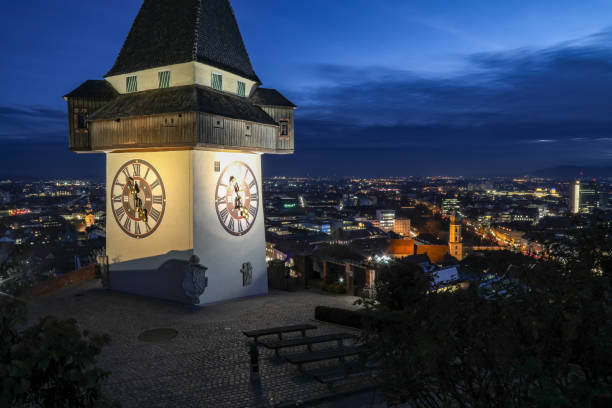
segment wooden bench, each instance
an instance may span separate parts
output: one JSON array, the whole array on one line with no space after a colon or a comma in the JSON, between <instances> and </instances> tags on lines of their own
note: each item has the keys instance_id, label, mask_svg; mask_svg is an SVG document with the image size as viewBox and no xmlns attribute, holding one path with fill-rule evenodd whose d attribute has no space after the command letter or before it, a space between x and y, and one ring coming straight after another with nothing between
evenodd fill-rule
<instances>
[{"instance_id":1,"label":"wooden bench","mask_svg":"<svg viewBox=\"0 0 612 408\"><path fill-rule=\"evenodd\" d=\"M263 336L274 335L278 335L279 340L282 340L282 335L288 333L301 332L304 338L307 330L313 330L317 328L317 326L306 324L301 324L303 325L298 325L278 327L264 329L258 330L247 331L243 331L244 335L255 340L255 343L258 343L258 338Z\"/></svg>"},{"instance_id":2,"label":"wooden bench","mask_svg":"<svg viewBox=\"0 0 612 408\"><path fill-rule=\"evenodd\" d=\"M343 347L343 340L352 339L356 337L354 334L348 333L337 333L311 337L306 337L287 339L275 341L264 341L260 342L261 345L269 349L274 349L277 356L279 355L279 350L283 348L302 346L307 346L308 350L312 352L312 345L315 344L337 341L339 347Z\"/></svg>"},{"instance_id":3,"label":"wooden bench","mask_svg":"<svg viewBox=\"0 0 612 408\"><path fill-rule=\"evenodd\" d=\"M286 356L285 359L291 363L297 365L299 370L302 371L302 365L304 364L334 359L338 359L343 362L346 357L356 356L365 353L365 349L361 347L342 347L338 348L318 351L314 351L302 353Z\"/></svg>"},{"instance_id":4,"label":"wooden bench","mask_svg":"<svg viewBox=\"0 0 612 408\"><path fill-rule=\"evenodd\" d=\"M375 365L366 364L362 361L356 361L351 363L330 367L325 367L315 370L306 372L316 379L320 383L328 385L331 391L334 383L344 380L368 376L370 376L380 367Z\"/></svg>"}]
</instances>

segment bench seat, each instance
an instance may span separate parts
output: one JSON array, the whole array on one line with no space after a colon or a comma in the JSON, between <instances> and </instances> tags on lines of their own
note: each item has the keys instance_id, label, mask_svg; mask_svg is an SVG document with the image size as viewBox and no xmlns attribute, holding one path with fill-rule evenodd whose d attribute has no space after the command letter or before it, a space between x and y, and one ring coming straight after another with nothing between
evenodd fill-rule
<instances>
[{"instance_id":1,"label":"bench seat","mask_svg":"<svg viewBox=\"0 0 612 408\"><path fill-rule=\"evenodd\" d=\"M345 357L357 356L364 353L366 351L361 347L342 347L318 351L313 351L286 356L285 359L290 363L298 365L298 367L301 371L303 364L335 359L340 359L342 362Z\"/></svg>"},{"instance_id":2,"label":"bench seat","mask_svg":"<svg viewBox=\"0 0 612 408\"><path fill-rule=\"evenodd\" d=\"M313 330L317 328L317 326L306 324L300 324L302 325L297 325L277 327L270 328L258 330L244 331L243 332L244 335L250 338L254 338L257 342L258 337L272 335L278 335L279 339L282 339L282 334L289 333L297 332L301 332L304 337L307 330Z\"/></svg>"},{"instance_id":3,"label":"bench seat","mask_svg":"<svg viewBox=\"0 0 612 408\"><path fill-rule=\"evenodd\" d=\"M261 345L269 349L274 349L278 356L279 349L291 347L304 346L308 346L308 349L311 350L312 345L327 342L338 341L340 347L343 340L351 339L357 337L353 334L349 333L336 333L332 334L310 337L302 337L272 341L264 341L260 342Z\"/></svg>"}]
</instances>

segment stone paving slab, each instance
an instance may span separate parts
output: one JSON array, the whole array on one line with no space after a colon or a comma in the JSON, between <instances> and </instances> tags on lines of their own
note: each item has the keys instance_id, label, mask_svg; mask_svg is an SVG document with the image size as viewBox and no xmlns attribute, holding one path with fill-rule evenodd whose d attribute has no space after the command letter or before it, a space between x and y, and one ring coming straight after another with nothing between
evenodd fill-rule
<instances>
[{"instance_id":1,"label":"stone paving slab","mask_svg":"<svg viewBox=\"0 0 612 408\"><path fill-rule=\"evenodd\" d=\"M352 330L343 327L314 321L314 308L319 305L348 308L353 308L354 297L325 294L317 291L287 292L272 292L267 296L250 298L196 308L169 302L102 290L96 281L89 281L74 287L62 290L38 299L30 305L30 320L35 320L44 315L54 315L60 318L75 318L82 328L95 332L108 333L111 337L111 344L104 349L98 363L103 368L112 371L112 375L104 385L104 391L124 407L209 407L222 408L271 407L270 396L274 401L299 400L329 393L327 387L300 373L295 366L290 365L275 357L274 351L261 348L261 386L256 388L250 383L248 346L249 341L241 331L311 322L319 328L308 333L312 336ZM168 327L178 331L177 337L167 342L151 343L137 340L142 331ZM319 405L322 407L370 407L371 396ZM304 351L304 347L283 349L282 354ZM330 345L316 345L314 349L324 349Z\"/></svg>"}]
</instances>

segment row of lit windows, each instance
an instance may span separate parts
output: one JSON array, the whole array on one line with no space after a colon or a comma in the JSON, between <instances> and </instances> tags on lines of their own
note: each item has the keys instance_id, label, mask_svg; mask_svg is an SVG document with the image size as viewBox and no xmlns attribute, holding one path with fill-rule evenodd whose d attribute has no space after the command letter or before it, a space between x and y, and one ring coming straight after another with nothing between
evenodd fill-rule
<instances>
[{"instance_id":1,"label":"row of lit windows","mask_svg":"<svg viewBox=\"0 0 612 408\"><path fill-rule=\"evenodd\" d=\"M160 71L158 74L158 88L161 89L170 87L171 81L171 75L170 71ZM138 91L138 76L128 76L126 79L126 92L130 93ZM223 92L223 75L216 73L212 73L211 82L212 88ZM237 85L237 94L242 97L246 97L246 83L238 80Z\"/></svg>"}]
</instances>

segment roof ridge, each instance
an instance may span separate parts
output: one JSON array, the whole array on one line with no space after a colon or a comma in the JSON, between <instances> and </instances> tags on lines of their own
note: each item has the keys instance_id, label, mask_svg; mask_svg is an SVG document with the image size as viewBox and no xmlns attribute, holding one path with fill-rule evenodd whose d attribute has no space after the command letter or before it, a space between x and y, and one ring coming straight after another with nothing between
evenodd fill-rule
<instances>
[{"instance_id":1,"label":"roof ridge","mask_svg":"<svg viewBox=\"0 0 612 408\"><path fill-rule=\"evenodd\" d=\"M253 71L257 80L256 82L261 83L261 82L254 71L253 65L249 54L244 41L244 36L243 38L242 33L238 24L238 22L230 0L227 1L227 2L236 26L238 30L238 34L243 45L246 56L248 63Z\"/></svg>"},{"instance_id":2,"label":"roof ridge","mask_svg":"<svg viewBox=\"0 0 612 408\"><path fill-rule=\"evenodd\" d=\"M198 1L198 5L196 11L196 17L194 35L195 33L195 39L193 48L192 53L192 59L193 61L197 61L197 57L199 44L199 37L200 19L202 8L202 0L196 0Z\"/></svg>"}]
</instances>

